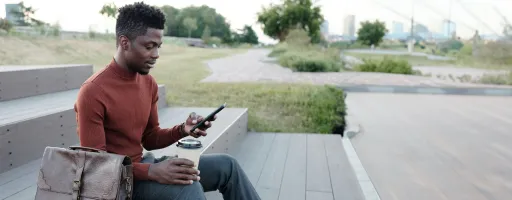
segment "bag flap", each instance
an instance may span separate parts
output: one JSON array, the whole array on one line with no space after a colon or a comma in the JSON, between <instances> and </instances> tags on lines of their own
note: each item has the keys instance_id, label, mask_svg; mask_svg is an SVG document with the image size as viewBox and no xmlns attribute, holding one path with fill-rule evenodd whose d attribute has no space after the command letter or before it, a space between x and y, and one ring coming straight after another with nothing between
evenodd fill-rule
<instances>
[{"instance_id":1,"label":"bag flap","mask_svg":"<svg viewBox=\"0 0 512 200\"><path fill-rule=\"evenodd\" d=\"M47 147L44 153L38 179L38 187L41 189L59 193L69 194L73 194L73 182L75 178L79 163L79 159L84 159L83 157L85 154L84 166L80 189L81 197L105 199L115 199L122 181L123 169L126 164L131 164L129 157L107 153L100 153L72 150L55 147Z\"/></svg>"}]
</instances>

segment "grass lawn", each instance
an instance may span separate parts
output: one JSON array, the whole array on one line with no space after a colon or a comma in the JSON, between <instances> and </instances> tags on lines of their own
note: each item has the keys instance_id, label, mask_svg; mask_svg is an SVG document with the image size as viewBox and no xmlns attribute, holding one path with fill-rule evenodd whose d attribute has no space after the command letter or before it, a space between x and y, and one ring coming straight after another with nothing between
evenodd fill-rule
<instances>
[{"instance_id":1,"label":"grass lawn","mask_svg":"<svg viewBox=\"0 0 512 200\"><path fill-rule=\"evenodd\" d=\"M350 52L342 52L346 55L354 56L355 57L361 59L365 58L368 59L382 59L385 57L393 58L398 59L404 59L408 61L411 65L416 66L438 65L445 66L451 66L456 64L458 62L454 61L446 61L434 60L430 60L426 57L422 56L400 55L392 55L370 54L362 53Z\"/></svg>"},{"instance_id":2,"label":"grass lawn","mask_svg":"<svg viewBox=\"0 0 512 200\"><path fill-rule=\"evenodd\" d=\"M244 49L212 49L192 48L164 43L160 51L160 58L155 69L151 73L159 83L167 85L167 98L171 106L217 107L221 102L228 102L231 107L244 107L249 108L249 128L255 131L267 132L296 132L329 133L337 125L343 125L344 121L340 114L344 112L344 103L342 91L330 87L290 84L267 84L199 83L200 80L209 75L208 69L204 61L214 58L222 57L244 52ZM52 64L81 63L94 64L96 71L102 68L110 61L115 50L115 42L111 40L63 40L46 38L42 39L11 37L0 37L0 65L13 64Z\"/></svg>"},{"instance_id":3,"label":"grass lawn","mask_svg":"<svg viewBox=\"0 0 512 200\"><path fill-rule=\"evenodd\" d=\"M365 58L370 59L381 59L387 56L387 57L399 59L404 59L408 61L412 66L439 66L462 67L476 68L487 69L511 69L512 66L508 65L503 65L493 64L492 62L479 59L474 59L470 57L459 58L456 60L449 61L437 60L431 60L426 57L422 56L400 55L391 55L371 54L351 52L344 52L344 54L356 57L361 59Z\"/></svg>"}]
</instances>

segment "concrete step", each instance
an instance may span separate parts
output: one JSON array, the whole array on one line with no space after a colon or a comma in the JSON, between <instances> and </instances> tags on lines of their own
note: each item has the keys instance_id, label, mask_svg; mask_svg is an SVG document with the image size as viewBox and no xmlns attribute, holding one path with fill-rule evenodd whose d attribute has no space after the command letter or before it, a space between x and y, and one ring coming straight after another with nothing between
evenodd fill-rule
<instances>
[{"instance_id":1,"label":"concrete step","mask_svg":"<svg viewBox=\"0 0 512 200\"><path fill-rule=\"evenodd\" d=\"M66 147L76 143L78 139L76 132L76 116L73 108L79 89L57 92L0 102L0 161L0 173L17 167L35 159L40 157L43 151L46 146L55 146ZM166 108L166 104L165 89L164 85L159 85L159 103L158 101L159 108Z\"/></svg>"},{"instance_id":2,"label":"concrete step","mask_svg":"<svg viewBox=\"0 0 512 200\"><path fill-rule=\"evenodd\" d=\"M243 140L247 133L247 124L248 116L247 109L237 108L226 108L218 114L218 119L214 122L213 127L208 130L208 136L202 139L204 146L203 153L221 152L234 154L237 149L236 145ZM25 200L34 199L37 187L36 184L38 172L40 165L40 158L42 154L40 152L40 157L28 163L0 174L0 200ZM217 108L164 108L159 110L159 115L161 127L171 127L184 121L190 112L195 112L201 115L205 116ZM151 151L157 156L170 155L174 155L176 147L173 145L163 149Z\"/></svg>"},{"instance_id":3,"label":"concrete step","mask_svg":"<svg viewBox=\"0 0 512 200\"><path fill-rule=\"evenodd\" d=\"M93 65L86 65L76 64L74 65L58 65L24 66L0 66L0 101L4 101L21 98L75 89L79 88L82 83L93 74Z\"/></svg>"}]
</instances>

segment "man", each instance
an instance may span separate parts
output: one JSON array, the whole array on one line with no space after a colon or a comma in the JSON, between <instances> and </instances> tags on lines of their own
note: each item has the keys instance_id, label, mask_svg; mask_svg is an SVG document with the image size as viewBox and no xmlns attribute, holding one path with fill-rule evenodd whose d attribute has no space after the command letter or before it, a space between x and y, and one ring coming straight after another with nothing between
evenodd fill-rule
<instances>
[{"instance_id":1,"label":"man","mask_svg":"<svg viewBox=\"0 0 512 200\"><path fill-rule=\"evenodd\" d=\"M225 154L202 155L200 159L198 170L193 169L194 163L189 160L181 158L157 158L142 155L143 149L151 150L164 148L184 137L189 136L198 137L207 135L205 130L211 126L211 122L206 122L204 127L193 132L189 132L194 124L204 119L200 116L196 117L191 116L183 123L167 129L160 128L157 113L158 89L157 84L152 76L148 75L159 57L158 50L161 46L165 21L165 16L160 10L142 3L135 3L120 8L116 25L117 51L111 63L85 81L80 90L75 108L77 118L79 139L82 146L91 147L114 153L130 156L134 164L134 199L150 200L171 199L175 200L188 199L205 199L204 192L218 190L223 194L224 199L249 200L260 198L235 159Z\"/></svg>"}]
</instances>

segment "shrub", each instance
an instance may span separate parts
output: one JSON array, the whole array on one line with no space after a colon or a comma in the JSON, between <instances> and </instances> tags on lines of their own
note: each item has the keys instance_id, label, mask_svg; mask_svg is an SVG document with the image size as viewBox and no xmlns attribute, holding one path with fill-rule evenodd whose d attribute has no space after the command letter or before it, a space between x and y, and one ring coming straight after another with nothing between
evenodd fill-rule
<instances>
[{"instance_id":1,"label":"shrub","mask_svg":"<svg viewBox=\"0 0 512 200\"><path fill-rule=\"evenodd\" d=\"M325 49L312 44L307 32L301 29L293 29L287 36L284 42L277 45L268 56L273 57L278 57L278 61L281 66L290 68L295 71L304 72L339 72L343 65L340 55L340 49L336 48L331 48Z\"/></svg>"},{"instance_id":2,"label":"shrub","mask_svg":"<svg viewBox=\"0 0 512 200\"><path fill-rule=\"evenodd\" d=\"M267 56L272 57L277 57L281 55L287 51L288 45L287 47L286 43L283 43L276 45L272 50L270 54Z\"/></svg>"},{"instance_id":3,"label":"shrub","mask_svg":"<svg viewBox=\"0 0 512 200\"><path fill-rule=\"evenodd\" d=\"M461 49L464 45L461 41L457 40L455 40L451 39L443 42L438 45L438 47L442 52L446 53L450 51L451 50L457 50L457 51Z\"/></svg>"},{"instance_id":4,"label":"shrub","mask_svg":"<svg viewBox=\"0 0 512 200\"><path fill-rule=\"evenodd\" d=\"M279 64L285 67L288 67L295 71L304 72L339 72L342 66L341 58L334 58L327 52L316 51L310 50L304 51L287 51L278 57Z\"/></svg>"},{"instance_id":5,"label":"shrub","mask_svg":"<svg viewBox=\"0 0 512 200\"><path fill-rule=\"evenodd\" d=\"M205 43L209 45L213 45L214 44L218 46L221 45L222 41L222 39L218 37L212 36L214 37L208 37L205 41Z\"/></svg>"},{"instance_id":6,"label":"shrub","mask_svg":"<svg viewBox=\"0 0 512 200\"><path fill-rule=\"evenodd\" d=\"M487 61L494 64L505 65L511 65L512 63L512 42L508 41L498 41L494 42L490 42L480 47L480 51L478 53L478 57L479 59Z\"/></svg>"},{"instance_id":7,"label":"shrub","mask_svg":"<svg viewBox=\"0 0 512 200\"><path fill-rule=\"evenodd\" d=\"M13 25L6 19L0 18L0 29L2 30L6 30L4 31L9 32L13 27Z\"/></svg>"},{"instance_id":8,"label":"shrub","mask_svg":"<svg viewBox=\"0 0 512 200\"><path fill-rule=\"evenodd\" d=\"M376 60L370 59L363 59L364 63L356 66L355 69L356 71L367 72L379 72L383 73L404 74L415 74L415 73L412 67L408 62L407 60L401 59L395 59L387 57L382 58L384 59L374 59Z\"/></svg>"},{"instance_id":9,"label":"shrub","mask_svg":"<svg viewBox=\"0 0 512 200\"><path fill-rule=\"evenodd\" d=\"M345 97L344 93L342 89L331 86L325 86L325 89L321 90L318 90L314 93L310 94L310 98L309 102L312 102L310 109L308 109L305 115L309 116L310 122L307 123L315 124L318 126L317 129L320 133L328 133L343 134L346 125L345 118L346 114Z\"/></svg>"},{"instance_id":10,"label":"shrub","mask_svg":"<svg viewBox=\"0 0 512 200\"><path fill-rule=\"evenodd\" d=\"M289 44L293 46L309 46L311 43L311 39L309 36L308 32L302 29L291 29L285 39L286 43Z\"/></svg>"},{"instance_id":11,"label":"shrub","mask_svg":"<svg viewBox=\"0 0 512 200\"><path fill-rule=\"evenodd\" d=\"M491 74L486 74L481 77L478 82L481 83L486 84L505 85L512 85L512 72L511 72L507 74L497 74L499 75Z\"/></svg>"}]
</instances>

